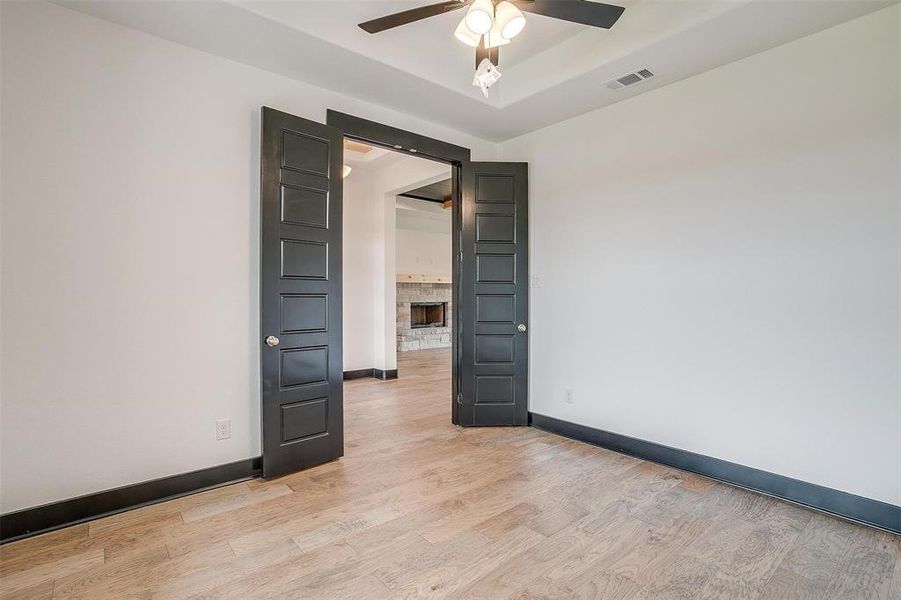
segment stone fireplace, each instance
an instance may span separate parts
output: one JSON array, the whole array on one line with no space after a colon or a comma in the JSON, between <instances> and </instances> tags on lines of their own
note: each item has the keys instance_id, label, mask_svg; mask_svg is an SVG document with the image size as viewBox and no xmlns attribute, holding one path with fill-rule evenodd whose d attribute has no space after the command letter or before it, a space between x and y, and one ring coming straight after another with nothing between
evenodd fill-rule
<instances>
[{"instance_id":1,"label":"stone fireplace","mask_svg":"<svg viewBox=\"0 0 901 600\"><path fill-rule=\"evenodd\" d=\"M446 302L411 302L410 312L411 316L411 329L426 328L442 328L446 327Z\"/></svg>"},{"instance_id":2,"label":"stone fireplace","mask_svg":"<svg viewBox=\"0 0 901 600\"><path fill-rule=\"evenodd\" d=\"M396 299L397 313L397 352L423 349L447 347L451 347L452 293L452 284L446 283L398 282Z\"/></svg>"}]
</instances>

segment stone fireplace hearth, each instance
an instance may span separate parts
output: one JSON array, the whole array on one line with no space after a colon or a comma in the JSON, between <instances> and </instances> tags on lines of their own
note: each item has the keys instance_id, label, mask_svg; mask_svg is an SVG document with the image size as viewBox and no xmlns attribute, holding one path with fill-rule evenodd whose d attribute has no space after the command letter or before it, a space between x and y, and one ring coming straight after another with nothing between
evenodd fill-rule
<instances>
[{"instance_id":1,"label":"stone fireplace hearth","mask_svg":"<svg viewBox=\"0 0 901 600\"><path fill-rule=\"evenodd\" d=\"M448 283L428 283L398 282L396 290L397 322L397 352L446 347L451 347L452 309L452 285ZM439 325L443 320L443 326Z\"/></svg>"}]
</instances>

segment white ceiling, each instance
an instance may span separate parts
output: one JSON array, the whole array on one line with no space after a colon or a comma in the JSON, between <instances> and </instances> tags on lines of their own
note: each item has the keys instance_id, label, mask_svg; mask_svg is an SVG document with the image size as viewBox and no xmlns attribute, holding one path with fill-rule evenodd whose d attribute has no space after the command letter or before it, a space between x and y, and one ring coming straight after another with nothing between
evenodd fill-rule
<instances>
[{"instance_id":1,"label":"white ceiling","mask_svg":"<svg viewBox=\"0 0 901 600\"><path fill-rule=\"evenodd\" d=\"M366 168L370 170L375 170L387 167L401 161L406 155L401 153L395 152L382 148L373 146L368 152L363 152L355 151L346 147L343 154L344 164L356 168Z\"/></svg>"},{"instance_id":2,"label":"white ceiling","mask_svg":"<svg viewBox=\"0 0 901 600\"><path fill-rule=\"evenodd\" d=\"M502 141L768 49L895 3L897 0L622 0L626 12L611 30L595 29L526 13L527 28L511 44L500 49L500 68L504 75L486 101L471 83L475 51L454 40L452 33L463 14L463 9L370 36L357 27L358 23L436 0L281 0L200 0L178 1L142 0L58 0L58 4L212 53L425 118L492 141ZM610 91L604 84L615 77L648 66L657 77L620 91Z\"/></svg>"},{"instance_id":3,"label":"white ceiling","mask_svg":"<svg viewBox=\"0 0 901 600\"><path fill-rule=\"evenodd\" d=\"M356 24L433 2L436 0L372 0L368 1L316 0L297 2L262 0L236 0L237 4L263 16L286 24L323 40L442 85L453 91L459 91L461 82L470 85L475 64L475 51L456 40L451 34L466 12L461 9L373 35L361 30ZM509 45L502 49L504 64L509 66L519 63L576 34L585 28L579 25L557 20L537 17L528 20L528 25L517 39L518 43Z\"/></svg>"}]
</instances>

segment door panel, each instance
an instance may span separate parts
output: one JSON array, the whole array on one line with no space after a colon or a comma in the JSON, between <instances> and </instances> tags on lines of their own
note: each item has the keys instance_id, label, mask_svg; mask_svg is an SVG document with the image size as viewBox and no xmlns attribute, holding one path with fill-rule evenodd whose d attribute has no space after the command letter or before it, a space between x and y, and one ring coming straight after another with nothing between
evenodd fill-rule
<instances>
[{"instance_id":1,"label":"door panel","mask_svg":"<svg viewBox=\"0 0 901 600\"><path fill-rule=\"evenodd\" d=\"M461 359L458 404L458 422L462 425L526 425L528 412L528 333L517 328L528 324L528 171L525 163L472 162L462 165L462 231L460 253Z\"/></svg>"},{"instance_id":2,"label":"door panel","mask_svg":"<svg viewBox=\"0 0 901 600\"><path fill-rule=\"evenodd\" d=\"M261 300L263 476L269 478L333 460L343 455L343 426L341 300L342 136L337 129L263 107L261 153ZM279 339L275 347L265 343L269 335Z\"/></svg>"}]
</instances>

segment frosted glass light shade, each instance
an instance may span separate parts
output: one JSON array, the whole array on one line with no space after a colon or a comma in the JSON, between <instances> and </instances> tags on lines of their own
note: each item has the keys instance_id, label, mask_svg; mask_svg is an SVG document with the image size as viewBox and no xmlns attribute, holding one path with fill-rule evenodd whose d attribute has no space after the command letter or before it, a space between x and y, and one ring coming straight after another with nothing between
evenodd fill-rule
<instances>
[{"instance_id":1,"label":"frosted glass light shade","mask_svg":"<svg viewBox=\"0 0 901 600\"><path fill-rule=\"evenodd\" d=\"M489 32L485 34L485 48L492 48L504 45L509 44L510 40L503 37L499 26L497 21L496 20Z\"/></svg>"},{"instance_id":2,"label":"frosted glass light shade","mask_svg":"<svg viewBox=\"0 0 901 600\"><path fill-rule=\"evenodd\" d=\"M455 37L460 41L469 46L474 47L478 47L481 39L480 35L472 32L468 27L465 18L461 20L454 33Z\"/></svg>"},{"instance_id":3,"label":"frosted glass light shade","mask_svg":"<svg viewBox=\"0 0 901 600\"><path fill-rule=\"evenodd\" d=\"M501 36L506 40L510 40L520 33L525 25L525 18L520 10L509 1L505 0L496 5L496 10L494 27L498 29Z\"/></svg>"},{"instance_id":4,"label":"frosted glass light shade","mask_svg":"<svg viewBox=\"0 0 901 600\"><path fill-rule=\"evenodd\" d=\"M494 6L491 0L474 0L467 12L464 18L466 25L472 33L479 35L485 35L491 28L494 21Z\"/></svg>"}]
</instances>

